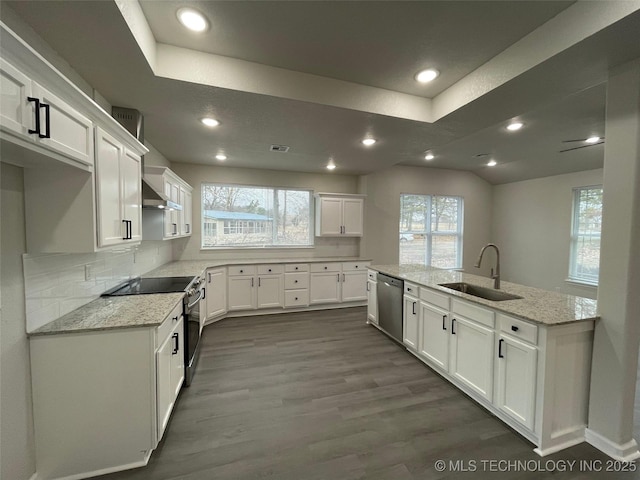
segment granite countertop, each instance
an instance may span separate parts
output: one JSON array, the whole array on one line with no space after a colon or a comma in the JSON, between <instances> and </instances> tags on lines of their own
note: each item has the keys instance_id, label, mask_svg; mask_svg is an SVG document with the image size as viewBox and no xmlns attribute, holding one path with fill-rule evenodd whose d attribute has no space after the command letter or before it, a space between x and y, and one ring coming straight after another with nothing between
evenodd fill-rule
<instances>
[{"instance_id":1,"label":"granite countertop","mask_svg":"<svg viewBox=\"0 0 640 480\"><path fill-rule=\"evenodd\" d=\"M30 336L99 331L120 328L153 327L160 325L171 312L183 299L185 293L164 293L160 294L135 295L115 297L101 297L43 326L28 334Z\"/></svg>"},{"instance_id":2,"label":"granite countertop","mask_svg":"<svg viewBox=\"0 0 640 480\"><path fill-rule=\"evenodd\" d=\"M587 298L553 292L503 281L499 290L524 297L520 299L503 301L492 301L439 286L439 283L465 282L493 289L493 280L489 278L457 271L446 270L420 265L371 265L370 269L448 294L453 297L458 297L471 302L489 307L493 310L545 325L556 325L574 322L594 320L598 319L596 300Z\"/></svg>"},{"instance_id":3,"label":"granite countertop","mask_svg":"<svg viewBox=\"0 0 640 480\"><path fill-rule=\"evenodd\" d=\"M370 259L365 259L358 257L332 257L328 258L276 258L266 259L262 258L258 259L254 258L215 260L197 260L173 261L144 274L143 277L192 276L202 275L207 268L231 265L289 263L310 263L333 262L370 261Z\"/></svg>"},{"instance_id":4,"label":"granite countertop","mask_svg":"<svg viewBox=\"0 0 640 480\"><path fill-rule=\"evenodd\" d=\"M160 325L178 303L182 301L184 293L171 293L101 297L29 333L30 336L97 331L118 328L153 327ZM332 257L330 258L300 258L246 259L176 261L168 263L143 275L144 278L164 277L201 276L207 268L230 265L284 263L301 263L369 261L358 257Z\"/></svg>"}]
</instances>

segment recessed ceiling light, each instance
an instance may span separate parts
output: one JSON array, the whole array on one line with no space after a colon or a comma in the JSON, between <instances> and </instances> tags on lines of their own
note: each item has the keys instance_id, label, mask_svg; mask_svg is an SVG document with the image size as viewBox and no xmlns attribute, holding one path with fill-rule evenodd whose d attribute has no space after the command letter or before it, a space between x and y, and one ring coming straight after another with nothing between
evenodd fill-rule
<instances>
[{"instance_id":1,"label":"recessed ceiling light","mask_svg":"<svg viewBox=\"0 0 640 480\"><path fill-rule=\"evenodd\" d=\"M490 160L487 164L487 166L492 167L496 165L497 165L497 163L494 159Z\"/></svg>"},{"instance_id":2,"label":"recessed ceiling light","mask_svg":"<svg viewBox=\"0 0 640 480\"><path fill-rule=\"evenodd\" d=\"M434 159L436 157L431 153L429 153L425 155L425 160L429 161Z\"/></svg>"},{"instance_id":3,"label":"recessed ceiling light","mask_svg":"<svg viewBox=\"0 0 640 480\"><path fill-rule=\"evenodd\" d=\"M432 81L439 76L439 72L437 70L433 69L428 69L418 72L415 76L416 81L417 81L421 83L427 83Z\"/></svg>"},{"instance_id":4,"label":"recessed ceiling light","mask_svg":"<svg viewBox=\"0 0 640 480\"><path fill-rule=\"evenodd\" d=\"M218 120L211 118L202 118L201 121L203 124L209 127L215 127L221 124L220 123Z\"/></svg>"},{"instance_id":5,"label":"recessed ceiling light","mask_svg":"<svg viewBox=\"0 0 640 480\"><path fill-rule=\"evenodd\" d=\"M177 12L177 17L181 24L190 30L196 32L202 32L208 29L208 22L204 15L196 10L189 8L180 8Z\"/></svg>"},{"instance_id":6,"label":"recessed ceiling light","mask_svg":"<svg viewBox=\"0 0 640 480\"><path fill-rule=\"evenodd\" d=\"M516 131L522 128L523 127L523 123L519 122L514 122L505 127L510 131Z\"/></svg>"},{"instance_id":7,"label":"recessed ceiling light","mask_svg":"<svg viewBox=\"0 0 640 480\"><path fill-rule=\"evenodd\" d=\"M216 159L220 161L224 161L227 160L227 156L223 154L219 154L215 156Z\"/></svg>"},{"instance_id":8,"label":"recessed ceiling light","mask_svg":"<svg viewBox=\"0 0 640 480\"><path fill-rule=\"evenodd\" d=\"M377 141L376 139L372 138L366 138L362 140L362 143L367 146L370 146L376 143Z\"/></svg>"},{"instance_id":9,"label":"recessed ceiling light","mask_svg":"<svg viewBox=\"0 0 640 480\"><path fill-rule=\"evenodd\" d=\"M601 140L599 136L593 136L588 138L585 141L585 143L589 143L591 144L596 143Z\"/></svg>"},{"instance_id":10,"label":"recessed ceiling light","mask_svg":"<svg viewBox=\"0 0 640 480\"><path fill-rule=\"evenodd\" d=\"M325 167L330 170L334 170L336 167L336 165L332 163L330 163Z\"/></svg>"}]
</instances>

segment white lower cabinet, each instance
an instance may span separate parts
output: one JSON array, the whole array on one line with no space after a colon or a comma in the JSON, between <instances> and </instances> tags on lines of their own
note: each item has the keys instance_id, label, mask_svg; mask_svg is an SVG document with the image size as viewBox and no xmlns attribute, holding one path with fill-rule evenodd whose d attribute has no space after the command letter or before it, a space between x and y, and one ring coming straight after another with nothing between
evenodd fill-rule
<instances>
[{"instance_id":1,"label":"white lower cabinet","mask_svg":"<svg viewBox=\"0 0 640 480\"><path fill-rule=\"evenodd\" d=\"M107 330L35 336L30 337L30 347L36 456L38 478L85 478L146 465L151 454L162 437L182 383L184 374L184 355L182 305L181 301L159 327L117 328Z\"/></svg>"},{"instance_id":2,"label":"white lower cabinet","mask_svg":"<svg viewBox=\"0 0 640 480\"><path fill-rule=\"evenodd\" d=\"M337 271L319 272L311 272L310 277L310 304L339 303L340 301L340 280L341 274L338 269Z\"/></svg>"},{"instance_id":3,"label":"white lower cabinet","mask_svg":"<svg viewBox=\"0 0 640 480\"><path fill-rule=\"evenodd\" d=\"M342 273L341 297L341 301L344 302L363 301L367 300L367 294L366 290L367 280L367 272L366 271L346 271Z\"/></svg>"},{"instance_id":4,"label":"white lower cabinet","mask_svg":"<svg viewBox=\"0 0 640 480\"><path fill-rule=\"evenodd\" d=\"M185 370L184 357L184 335L183 318L180 314L179 321L170 320L173 322L173 328L166 337L162 342L156 354L157 396L157 421L158 429L157 440L160 441L163 435L184 379Z\"/></svg>"},{"instance_id":5,"label":"white lower cabinet","mask_svg":"<svg viewBox=\"0 0 640 480\"><path fill-rule=\"evenodd\" d=\"M229 267L228 286L228 311L276 308L282 308L284 304L284 269L282 265L276 264L267 264L265 265L253 265L233 266Z\"/></svg>"},{"instance_id":6,"label":"white lower cabinet","mask_svg":"<svg viewBox=\"0 0 640 480\"><path fill-rule=\"evenodd\" d=\"M226 268L216 268L208 269L205 276L205 291L204 295L206 304L206 310L205 321L207 320L219 318L227 312L227 281Z\"/></svg>"},{"instance_id":7,"label":"white lower cabinet","mask_svg":"<svg viewBox=\"0 0 640 480\"><path fill-rule=\"evenodd\" d=\"M377 294L377 278L375 272L370 271L368 275L367 284L367 317L369 322L378 325L378 317Z\"/></svg>"},{"instance_id":8,"label":"white lower cabinet","mask_svg":"<svg viewBox=\"0 0 640 480\"><path fill-rule=\"evenodd\" d=\"M513 338L501 332L498 340L497 393L495 401L496 407L509 416L529 429L533 429L534 425L537 361L537 348Z\"/></svg>"},{"instance_id":9,"label":"white lower cabinet","mask_svg":"<svg viewBox=\"0 0 640 480\"><path fill-rule=\"evenodd\" d=\"M283 274L270 274L268 275L259 275L257 278L257 308L274 308L283 307Z\"/></svg>"},{"instance_id":10,"label":"white lower cabinet","mask_svg":"<svg viewBox=\"0 0 640 480\"><path fill-rule=\"evenodd\" d=\"M449 315L447 311L439 309L424 302L420 302L420 310L419 347L418 354L434 365L446 371L448 369L449 357Z\"/></svg>"},{"instance_id":11,"label":"white lower cabinet","mask_svg":"<svg viewBox=\"0 0 640 480\"><path fill-rule=\"evenodd\" d=\"M452 318L451 327L451 348L449 372L452 376L470 388L476 393L491 402L493 395L493 385L494 333L493 329L474 321L456 315Z\"/></svg>"},{"instance_id":12,"label":"white lower cabinet","mask_svg":"<svg viewBox=\"0 0 640 480\"><path fill-rule=\"evenodd\" d=\"M403 302L404 302L403 315L403 342L410 350L417 351L419 342L419 313L420 309L419 304L419 300L415 297L404 295Z\"/></svg>"},{"instance_id":13,"label":"white lower cabinet","mask_svg":"<svg viewBox=\"0 0 640 480\"><path fill-rule=\"evenodd\" d=\"M542 456L550 454L584 441L587 418L594 321L576 322L558 325L537 324L516 318L429 288L405 283L403 343L422 360L464 391L537 446L535 452ZM414 314L414 305L418 298L419 311ZM416 323L417 327L417 351L415 345Z\"/></svg>"},{"instance_id":14,"label":"white lower cabinet","mask_svg":"<svg viewBox=\"0 0 640 480\"><path fill-rule=\"evenodd\" d=\"M228 280L228 311L255 309L256 305L255 279L253 275L249 276L235 276L229 275Z\"/></svg>"}]
</instances>

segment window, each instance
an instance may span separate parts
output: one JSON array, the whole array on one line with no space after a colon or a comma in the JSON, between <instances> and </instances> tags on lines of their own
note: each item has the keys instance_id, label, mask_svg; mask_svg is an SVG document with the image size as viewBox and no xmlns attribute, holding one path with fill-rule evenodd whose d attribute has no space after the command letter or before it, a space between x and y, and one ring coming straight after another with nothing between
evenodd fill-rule
<instances>
[{"instance_id":1,"label":"window","mask_svg":"<svg viewBox=\"0 0 640 480\"><path fill-rule=\"evenodd\" d=\"M455 197L424 195L412 195L402 194L401 199L400 226L400 239L399 259L400 263L417 263L442 268L462 268L463 202L462 197Z\"/></svg>"},{"instance_id":2,"label":"window","mask_svg":"<svg viewBox=\"0 0 640 480\"><path fill-rule=\"evenodd\" d=\"M306 246L313 245L313 233L311 227L311 191L279 188L210 184L202 184L202 219L203 225L202 248L229 247L263 247Z\"/></svg>"},{"instance_id":3,"label":"window","mask_svg":"<svg viewBox=\"0 0 640 480\"><path fill-rule=\"evenodd\" d=\"M571 235L570 264L569 279L580 282L597 285L599 274L599 264L602 212L602 199L603 191L602 186L590 186L573 189L573 217Z\"/></svg>"}]
</instances>

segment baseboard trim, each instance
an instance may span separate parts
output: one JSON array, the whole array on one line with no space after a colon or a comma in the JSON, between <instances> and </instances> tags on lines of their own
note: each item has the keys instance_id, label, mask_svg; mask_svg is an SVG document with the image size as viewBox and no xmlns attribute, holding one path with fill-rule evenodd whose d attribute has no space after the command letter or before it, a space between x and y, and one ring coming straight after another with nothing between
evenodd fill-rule
<instances>
[{"instance_id":1,"label":"baseboard trim","mask_svg":"<svg viewBox=\"0 0 640 480\"><path fill-rule=\"evenodd\" d=\"M113 467L110 467L98 470L71 475L63 477L56 477L56 480L81 480L89 478L132 469L146 466L148 464L152 451L148 451L143 460ZM36 480L40 480L38 476Z\"/></svg>"},{"instance_id":2,"label":"baseboard trim","mask_svg":"<svg viewBox=\"0 0 640 480\"><path fill-rule=\"evenodd\" d=\"M623 444L616 443L610 440L598 433L588 428L585 431L585 440L590 444L612 458L619 461L626 462L631 462L639 458L640 458L640 453L636 441L633 439Z\"/></svg>"}]
</instances>

